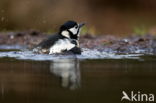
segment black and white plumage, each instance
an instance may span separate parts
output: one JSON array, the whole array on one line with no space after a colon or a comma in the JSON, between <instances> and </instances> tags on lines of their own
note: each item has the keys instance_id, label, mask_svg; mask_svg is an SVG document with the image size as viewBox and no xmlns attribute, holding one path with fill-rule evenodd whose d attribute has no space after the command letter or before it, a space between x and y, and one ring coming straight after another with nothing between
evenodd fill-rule
<instances>
[{"instance_id":1,"label":"black and white plumage","mask_svg":"<svg viewBox=\"0 0 156 103\"><path fill-rule=\"evenodd\" d=\"M81 28L84 24L85 23L79 24L74 21L68 21L64 23L60 28L59 32L55 34L50 36L37 45L37 47L32 50L35 52L44 53L53 54L67 52L71 52L75 54L79 54L81 53L81 49L79 48L79 44L78 39L79 41L80 30Z\"/></svg>"}]
</instances>

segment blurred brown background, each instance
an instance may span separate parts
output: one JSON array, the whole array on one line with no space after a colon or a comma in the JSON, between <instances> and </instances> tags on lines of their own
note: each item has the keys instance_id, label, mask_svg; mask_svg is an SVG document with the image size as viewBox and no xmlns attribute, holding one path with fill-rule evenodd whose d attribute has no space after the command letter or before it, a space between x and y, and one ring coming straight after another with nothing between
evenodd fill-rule
<instances>
[{"instance_id":1,"label":"blurred brown background","mask_svg":"<svg viewBox=\"0 0 156 103\"><path fill-rule=\"evenodd\" d=\"M103 34L121 34L119 35L130 34L136 32L150 32L155 33L156 19L156 0L0 0L0 30L2 31L7 30L5 31L12 30L25 30L32 29L39 30L45 32L51 31L52 32L56 31L58 29L59 25L68 20L75 20L79 22L85 21L87 24L87 30L91 31L92 33Z\"/></svg>"}]
</instances>

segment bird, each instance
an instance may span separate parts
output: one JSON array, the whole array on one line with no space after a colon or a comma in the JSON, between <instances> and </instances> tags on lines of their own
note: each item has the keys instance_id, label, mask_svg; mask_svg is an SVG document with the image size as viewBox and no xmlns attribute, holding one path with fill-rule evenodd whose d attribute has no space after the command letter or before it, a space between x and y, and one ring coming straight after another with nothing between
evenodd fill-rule
<instances>
[{"instance_id":1,"label":"bird","mask_svg":"<svg viewBox=\"0 0 156 103\"><path fill-rule=\"evenodd\" d=\"M60 27L58 32L57 33L50 36L38 44L33 50L35 52L41 53L56 54L64 53L69 52L75 54L81 54L81 50L79 46L79 39L81 28L86 24L84 23L78 23L74 21L70 20L68 21L67 21L62 25Z\"/></svg>"}]
</instances>

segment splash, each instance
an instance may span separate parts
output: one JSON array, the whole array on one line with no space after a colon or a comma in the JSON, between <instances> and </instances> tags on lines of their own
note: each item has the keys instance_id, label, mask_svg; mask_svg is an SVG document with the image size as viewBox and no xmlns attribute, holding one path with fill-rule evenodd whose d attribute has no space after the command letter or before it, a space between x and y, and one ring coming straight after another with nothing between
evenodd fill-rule
<instances>
[{"instance_id":1,"label":"splash","mask_svg":"<svg viewBox=\"0 0 156 103\"><path fill-rule=\"evenodd\" d=\"M82 49L83 51L81 55L57 55L41 54L36 54L31 51L30 51L26 49L23 48L25 47L17 46L0 46L0 58L6 57L19 59L20 60L27 60L44 61L51 61L57 59L75 58L77 58L81 60L86 59L139 59L139 56L143 55L141 54L117 54L112 52L108 52L100 50L94 49L93 50L91 49L84 48Z\"/></svg>"}]
</instances>

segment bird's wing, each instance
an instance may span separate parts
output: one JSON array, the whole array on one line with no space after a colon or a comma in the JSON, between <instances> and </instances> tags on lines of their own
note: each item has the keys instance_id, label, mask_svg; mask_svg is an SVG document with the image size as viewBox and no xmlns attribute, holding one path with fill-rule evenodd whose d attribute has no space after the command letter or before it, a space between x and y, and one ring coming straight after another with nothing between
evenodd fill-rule
<instances>
[{"instance_id":1,"label":"bird's wing","mask_svg":"<svg viewBox=\"0 0 156 103\"><path fill-rule=\"evenodd\" d=\"M37 45L37 47L46 48L47 49L51 47L55 42L56 41L59 39L59 35L57 34L53 34L55 35L52 35L47 38Z\"/></svg>"}]
</instances>

